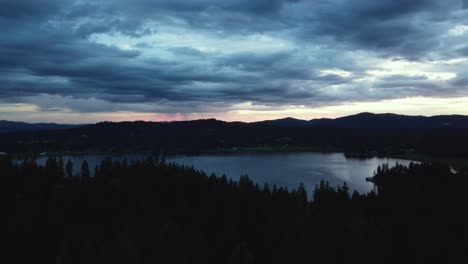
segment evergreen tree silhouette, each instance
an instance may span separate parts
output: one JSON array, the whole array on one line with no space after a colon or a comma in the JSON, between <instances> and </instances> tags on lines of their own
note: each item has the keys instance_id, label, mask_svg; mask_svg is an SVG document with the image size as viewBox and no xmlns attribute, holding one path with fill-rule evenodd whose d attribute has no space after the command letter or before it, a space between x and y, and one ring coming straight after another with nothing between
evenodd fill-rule
<instances>
[{"instance_id":1,"label":"evergreen tree silhouette","mask_svg":"<svg viewBox=\"0 0 468 264\"><path fill-rule=\"evenodd\" d=\"M70 158L67 160L66 167L66 176L70 178L71 177L73 176L73 164Z\"/></svg>"},{"instance_id":2,"label":"evergreen tree silhouette","mask_svg":"<svg viewBox=\"0 0 468 264\"><path fill-rule=\"evenodd\" d=\"M88 162L85 160L84 160L81 167L81 174L80 172L81 180L84 182L88 182L90 178L90 172Z\"/></svg>"}]
</instances>

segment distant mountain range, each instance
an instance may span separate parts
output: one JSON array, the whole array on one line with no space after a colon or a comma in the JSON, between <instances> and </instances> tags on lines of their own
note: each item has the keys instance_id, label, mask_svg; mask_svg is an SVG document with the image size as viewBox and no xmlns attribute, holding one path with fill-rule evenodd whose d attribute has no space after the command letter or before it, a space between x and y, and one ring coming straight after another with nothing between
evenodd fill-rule
<instances>
[{"instance_id":1,"label":"distant mountain range","mask_svg":"<svg viewBox=\"0 0 468 264\"><path fill-rule=\"evenodd\" d=\"M12 121L0 120L0 133L11 132L29 131L50 130L56 130L74 128L78 127L83 125L70 125L51 123L36 123L16 122Z\"/></svg>"},{"instance_id":2,"label":"distant mountain range","mask_svg":"<svg viewBox=\"0 0 468 264\"><path fill-rule=\"evenodd\" d=\"M374 130L379 129L383 130L386 129L398 130L403 129L434 129L442 127L463 128L468 128L468 116L458 115L444 115L427 117L423 116L412 116L393 114L389 113L383 114L376 114L364 112L358 114L332 119L327 118L307 120L296 119L289 117L280 119L257 122L258 123L280 126L291 127L302 127L307 126L312 127L329 126L349 128L370 129Z\"/></svg>"},{"instance_id":3,"label":"distant mountain range","mask_svg":"<svg viewBox=\"0 0 468 264\"><path fill-rule=\"evenodd\" d=\"M334 119L328 118L305 120L289 117L278 119L261 121L249 123L239 122L227 122L214 119L205 119L186 121L158 122L132 121L119 122L125 124L133 123L148 124L154 123L159 124L168 124L208 123L213 122L252 125L267 125L283 127L313 127L328 126L367 129L414 129L446 127L463 128L468 128L468 116L458 115L443 115L426 117L424 116L415 116L401 115L389 113L383 114L376 114L366 112ZM7 132L18 132L48 130L59 130L75 128L86 126L87 127L94 125L82 124L73 125L67 124L45 123L31 123L0 120L0 133ZM101 122L95 125L110 124L114 122Z\"/></svg>"},{"instance_id":4,"label":"distant mountain range","mask_svg":"<svg viewBox=\"0 0 468 264\"><path fill-rule=\"evenodd\" d=\"M400 153L409 150L447 156L468 156L468 116L454 115L434 116L430 117L387 114L362 113L333 119L322 119L304 120L289 118L248 123L240 122L225 122L214 119L168 122L146 122L142 121L126 122L104 122L88 125L30 124L4 121L0 123L0 132L4 132L0 138L0 151L12 152L43 151L60 151L64 150L77 151L131 151L150 150L201 151L217 149L222 150L241 147L250 148L281 148L310 147L320 149L338 149L351 153Z\"/></svg>"}]
</instances>

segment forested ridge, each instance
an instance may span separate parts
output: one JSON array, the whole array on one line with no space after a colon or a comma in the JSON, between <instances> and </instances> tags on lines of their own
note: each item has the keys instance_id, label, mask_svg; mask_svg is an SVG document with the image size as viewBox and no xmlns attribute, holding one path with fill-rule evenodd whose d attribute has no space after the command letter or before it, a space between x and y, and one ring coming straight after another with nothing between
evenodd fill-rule
<instances>
[{"instance_id":1,"label":"forested ridge","mask_svg":"<svg viewBox=\"0 0 468 264\"><path fill-rule=\"evenodd\" d=\"M129 163L106 159L97 168L89 168L88 163L74 164L59 158L50 158L44 166L38 166L32 158L18 164L7 157L0 157L1 192L6 205L3 216L7 223L3 228L8 258L11 254L18 263L345 263L376 263L429 262L452 263L461 258L466 260L467 242L466 189L468 185L468 170L450 168L445 165L425 163L390 168L386 165L379 167L371 180L376 184L376 192L365 194L351 193L346 185L333 186L321 181L309 199L302 184L292 191L279 186L259 186L244 175L236 181L168 163L154 158ZM73 176L73 166L80 166L80 173Z\"/></svg>"},{"instance_id":2,"label":"forested ridge","mask_svg":"<svg viewBox=\"0 0 468 264\"><path fill-rule=\"evenodd\" d=\"M468 157L468 143L465 139L468 132L468 116L435 116L431 117L362 113L355 115L334 119L300 120L284 119L250 123L238 122L226 122L213 119L173 122L104 122L67 129L44 131L2 133L0 139L0 152L15 153L70 152L109 152L152 151L158 154L162 149L166 152L201 153L212 150L227 151L237 148L244 148L285 150L299 148L312 148L325 151L330 150L341 151L351 155L364 156L380 155L387 156L417 152L427 155L447 157Z\"/></svg>"}]
</instances>

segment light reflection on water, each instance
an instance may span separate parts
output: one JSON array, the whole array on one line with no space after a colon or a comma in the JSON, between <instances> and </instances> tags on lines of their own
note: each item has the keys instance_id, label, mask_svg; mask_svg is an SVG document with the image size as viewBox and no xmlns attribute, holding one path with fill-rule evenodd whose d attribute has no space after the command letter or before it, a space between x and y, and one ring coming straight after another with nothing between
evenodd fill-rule
<instances>
[{"instance_id":1,"label":"light reflection on water","mask_svg":"<svg viewBox=\"0 0 468 264\"><path fill-rule=\"evenodd\" d=\"M321 180L328 181L331 186L342 185L345 181L352 190L356 190L362 193L370 191L373 183L366 182L365 178L371 176L379 165L387 162L391 167L397 162L401 164L407 164L411 161L391 158L379 158L359 159L347 158L341 153L324 153L306 152L304 153L262 153L215 155L185 156L174 156L165 158L169 162L174 162L205 171L208 175L214 173L220 176L224 174L230 178L237 179L242 175L247 175L261 186L266 182L270 185L285 186L290 190L297 187L302 181L310 196L314 187ZM110 155L98 154L63 156L64 162L70 158L74 164L74 173L78 173L83 161L87 159L92 174L96 165ZM147 154L129 154L125 155L113 155L112 159L121 161L125 159L129 162L144 159ZM38 164L43 165L48 157L41 157L37 159Z\"/></svg>"}]
</instances>

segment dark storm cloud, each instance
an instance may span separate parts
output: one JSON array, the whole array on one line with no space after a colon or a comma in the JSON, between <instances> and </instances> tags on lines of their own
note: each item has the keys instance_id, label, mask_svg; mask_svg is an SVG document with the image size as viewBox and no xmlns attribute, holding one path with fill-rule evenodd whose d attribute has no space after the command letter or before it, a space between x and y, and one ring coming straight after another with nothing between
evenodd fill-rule
<instances>
[{"instance_id":1,"label":"dark storm cloud","mask_svg":"<svg viewBox=\"0 0 468 264\"><path fill-rule=\"evenodd\" d=\"M156 1L142 0L89 1L67 0L18 0L3 2L0 11L0 72L0 99L5 102L21 102L22 98L49 95L79 100L91 98L109 102L95 111L114 110L111 103L155 103L167 105L166 112L185 102L198 112L209 104L221 103L227 106L248 101L258 105L319 105L343 101L384 99L399 96L430 96L441 93L459 95L466 86L466 77L444 82L430 79L423 73L417 76L395 75L373 77L375 81L363 81L376 66L371 61L386 60L418 61L447 60L467 55L463 32L456 36L449 36L447 32L456 26L467 24L467 1L450 0L376 1L355 0L310 1L288 0L228 0L224 1L204 0L185 1L163 0ZM461 72L463 65L430 70ZM74 110L85 111L85 107L73 106ZM169 37L154 40L159 35ZM52 106L41 109L59 109ZM171 36L181 37L171 41Z\"/></svg>"},{"instance_id":2,"label":"dark storm cloud","mask_svg":"<svg viewBox=\"0 0 468 264\"><path fill-rule=\"evenodd\" d=\"M464 0L460 1L462 2L462 8L464 9L468 8L468 0Z\"/></svg>"},{"instance_id":3,"label":"dark storm cloud","mask_svg":"<svg viewBox=\"0 0 468 264\"><path fill-rule=\"evenodd\" d=\"M455 49L456 54L460 55L461 56L468 56L468 46L463 46L465 47L462 47Z\"/></svg>"},{"instance_id":4,"label":"dark storm cloud","mask_svg":"<svg viewBox=\"0 0 468 264\"><path fill-rule=\"evenodd\" d=\"M3 18L24 18L31 17L42 18L47 17L61 11L61 9L67 5L67 1L55 0L39 0L35 1L25 0L17 0L13 1L2 1L2 7L0 10L0 16Z\"/></svg>"},{"instance_id":5,"label":"dark storm cloud","mask_svg":"<svg viewBox=\"0 0 468 264\"><path fill-rule=\"evenodd\" d=\"M439 28L434 25L430 28L429 27L434 20L447 19L450 14L456 7L457 1L451 1L417 0L413 1L397 0L370 1L364 0L356 1L331 1L311 15L306 17L310 27L302 32L307 40L317 35L327 35L338 41L355 48L362 49L373 49L381 51L386 51L389 56L399 55L406 56L413 54L424 55L424 52L438 44L434 37L441 33Z\"/></svg>"}]
</instances>

